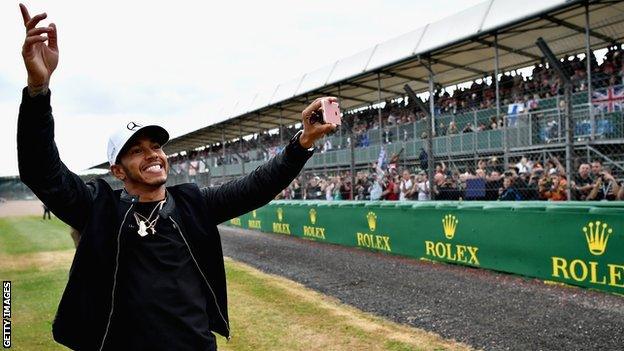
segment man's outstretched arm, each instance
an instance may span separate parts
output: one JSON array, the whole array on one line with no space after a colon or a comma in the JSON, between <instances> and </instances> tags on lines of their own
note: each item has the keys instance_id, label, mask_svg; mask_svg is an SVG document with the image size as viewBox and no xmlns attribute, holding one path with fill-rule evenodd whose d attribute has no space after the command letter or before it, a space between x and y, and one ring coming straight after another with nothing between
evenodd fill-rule
<instances>
[{"instance_id":1,"label":"man's outstretched arm","mask_svg":"<svg viewBox=\"0 0 624 351\"><path fill-rule=\"evenodd\" d=\"M67 169L60 159L54 139L54 124L50 102L50 92L48 88L50 77L58 63L58 53L56 27L53 23L46 27L36 27L41 20L48 16L44 13L31 18L25 6L20 4L26 30L26 38L22 50L22 54L28 74L28 87L23 90L18 120L17 140L18 164L21 180L63 221L78 229L83 229L92 201L92 188L87 186L78 176Z\"/></svg>"},{"instance_id":2,"label":"man's outstretched arm","mask_svg":"<svg viewBox=\"0 0 624 351\"><path fill-rule=\"evenodd\" d=\"M211 214L215 218L217 223L221 223L232 218L236 217L262 206L269 202L295 179L313 152L306 149L313 147L315 141L336 128L335 124L311 124L310 118L314 112L321 108L321 97L307 107L302 113L303 132L288 143L283 151L264 164L257 168L247 176L231 181L218 187L201 189ZM332 101L337 101L332 97L327 97Z\"/></svg>"}]
</instances>

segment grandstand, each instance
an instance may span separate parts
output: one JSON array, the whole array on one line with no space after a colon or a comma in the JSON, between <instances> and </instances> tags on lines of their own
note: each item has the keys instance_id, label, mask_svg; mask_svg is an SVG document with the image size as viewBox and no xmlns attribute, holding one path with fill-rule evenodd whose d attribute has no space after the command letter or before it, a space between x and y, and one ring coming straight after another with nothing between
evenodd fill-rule
<instances>
[{"instance_id":1,"label":"grandstand","mask_svg":"<svg viewBox=\"0 0 624 351\"><path fill-rule=\"evenodd\" d=\"M429 137L433 139L433 158L458 172L475 170L480 159L501 160L505 169L523 157L544 164L553 158L572 158L575 170L578 163L598 159L621 178L624 168L622 105L623 52L620 44L624 31L624 4L619 1L594 1L530 0L520 3L498 0L490 0L441 20L427 25L285 82L241 99L231 107L226 106L212 124L171 140L165 149L170 157L173 183L191 181L206 185L218 184L249 172L275 154L299 127L300 113L307 104L319 96L330 95L339 97L344 112L342 128L319 144L320 149L305 166L303 182L313 175L342 174L346 171L353 177L358 170L368 169L378 160L382 147L387 155L400 154L399 164L410 169L426 168L422 161ZM565 155L565 102L562 88L534 43L538 37L543 37L568 70L574 83L573 106L573 155ZM429 134L426 114L407 98L403 88L407 83L426 103L434 120L434 132ZM107 162L93 168L108 168Z\"/></svg>"}]
</instances>

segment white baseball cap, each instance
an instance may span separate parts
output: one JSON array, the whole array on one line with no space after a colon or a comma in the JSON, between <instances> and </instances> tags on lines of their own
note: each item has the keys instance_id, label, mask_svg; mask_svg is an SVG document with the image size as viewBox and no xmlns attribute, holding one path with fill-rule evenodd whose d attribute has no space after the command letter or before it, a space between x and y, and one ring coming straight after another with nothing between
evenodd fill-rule
<instances>
[{"instance_id":1,"label":"white baseball cap","mask_svg":"<svg viewBox=\"0 0 624 351\"><path fill-rule=\"evenodd\" d=\"M121 128L111 135L109 138L107 150L108 159L111 166L117 163L117 158L127 145L136 135L141 134L150 136L162 146L163 146L169 141L169 134L163 127L156 125L151 125L143 126L134 122L129 122L125 127Z\"/></svg>"}]
</instances>

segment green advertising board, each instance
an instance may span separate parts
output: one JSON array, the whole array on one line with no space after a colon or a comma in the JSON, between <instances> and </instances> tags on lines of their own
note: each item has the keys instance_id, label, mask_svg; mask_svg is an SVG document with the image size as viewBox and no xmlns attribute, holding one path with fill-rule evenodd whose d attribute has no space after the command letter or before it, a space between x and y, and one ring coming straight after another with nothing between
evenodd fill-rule
<instances>
[{"instance_id":1,"label":"green advertising board","mask_svg":"<svg viewBox=\"0 0 624 351\"><path fill-rule=\"evenodd\" d=\"M438 261L494 270L616 293L624 294L624 203L587 203L571 202L559 204L547 202L411 202L305 201L273 201L266 206L226 222L227 225L324 242L355 247L420 259Z\"/></svg>"}]
</instances>

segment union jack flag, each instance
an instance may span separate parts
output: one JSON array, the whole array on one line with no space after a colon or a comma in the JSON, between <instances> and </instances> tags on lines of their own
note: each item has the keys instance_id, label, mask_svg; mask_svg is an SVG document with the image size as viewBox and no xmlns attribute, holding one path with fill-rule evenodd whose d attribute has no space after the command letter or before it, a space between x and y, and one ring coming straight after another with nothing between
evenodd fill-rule
<instances>
[{"instance_id":1,"label":"union jack flag","mask_svg":"<svg viewBox=\"0 0 624 351\"><path fill-rule=\"evenodd\" d=\"M611 112L620 111L624 110L624 87L620 86L614 87L613 86L606 88L598 89L592 92L592 102L595 107L605 112Z\"/></svg>"}]
</instances>

